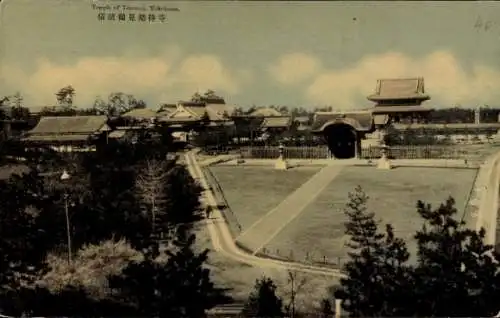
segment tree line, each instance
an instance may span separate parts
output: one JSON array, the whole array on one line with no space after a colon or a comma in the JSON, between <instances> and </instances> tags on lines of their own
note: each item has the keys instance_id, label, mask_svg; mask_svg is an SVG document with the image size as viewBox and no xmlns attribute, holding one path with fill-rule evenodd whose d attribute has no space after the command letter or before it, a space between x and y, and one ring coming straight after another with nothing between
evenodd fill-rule
<instances>
[{"instance_id":1,"label":"tree line","mask_svg":"<svg viewBox=\"0 0 500 318\"><path fill-rule=\"evenodd\" d=\"M97 96L92 106L87 108L76 108L74 105L74 99L76 95L76 90L70 84L60 89L55 93L56 99L56 105L43 107L39 115L49 116L50 115L68 116L79 115L100 115L117 116L137 108L146 108L147 104L144 100L136 98L133 94L129 94L122 92L116 92L110 93L108 97L104 98ZM447 108L436 108L430 114L429 123L470 123L474 122L476 108L455 106ZM291 107L284 105L272 105L262 106L252 105L246 108L240 107L236 108L235 115L247 115L259 108L264 107L275 109L281 114L296 117L309 117L311 120L315 112L327 111L326 112L335 110L333 106L295 107ZM16 119L22 119L26 120L30 114L30 107L25 105L20 91L11 96L7 96L0 100L0 106L4 106L0 113L0 117L5 115L5 109L8 109L11 118ZM493 123L498 122L498 117L500 112L499 108L486 105L480 108L480 121L486 123ZM209 89L202 94L196 92L191 96L190 101L197 102L201 102L209 100L225 100L214 91Z\"/></svg>"}]
</instances>

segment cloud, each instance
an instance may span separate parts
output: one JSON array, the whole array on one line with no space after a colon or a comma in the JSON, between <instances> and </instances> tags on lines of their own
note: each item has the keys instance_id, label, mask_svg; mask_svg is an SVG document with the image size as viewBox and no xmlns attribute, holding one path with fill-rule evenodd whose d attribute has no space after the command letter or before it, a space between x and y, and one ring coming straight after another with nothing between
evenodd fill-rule
<instances>
[{"instance_id":1,"label":"cloud","mask_svg":"<svg viewBox=\"0 0 500 318\"><path fill-rule=\"evenodd\" d=\"M355 109L371 107L371 102L367 101L366 97L374 92L377 79L386 78L425 77L425 91L431 95L431 101L426 103L432 107L448 107L457 105L472 106L487 104L495 104L500 97L500 71L479 63L473 64L470 70L466 70L452 53L445 51L437 51L421 58L416 59L397 52L391 52L379 55L366 56L351 67L339 69L325 69L319 70L316 76L306 83L305 96L308 102L317 105L330 105L338 109Z\"/></svg>"},{"instance_id":2,"label":"cloud","mask_svg":"<svg viewBox=\"0 0 500 318\"><path fill-rule=\"evenodd\" d=\"M303 53L293 53L282 56L276 63L269 66L268 71L272 78L281 84L290 85L298 84L316 74L320 68L320 61L316 58L310 55Z\"/></svg>"},{"instance_id":3,"label":"cloud","mask_svg":"<svg viewBox=\"0 0 500 318\"><path fill-rule=\"evenodd\" d=\"M182 56L180 51L170 49L157 56L151 57L128 54L121 57L83 57L75 63L70 65L58 64L48 59L37 60L35 72L29 73L14 65L5 65L2 70L5 74L9 74L9 89L13 91L21 91L25 97L26 104L36 106L55 104L55 91L67 85L71 85L76 89L75 104L81 107L89 107L98 95L105 98L112 92L122 92L129 93L146 100L152 106L160 102L174 102L180 99L187 99L196 91L202 92L208 89L212 89L224 96L236 95L241 92L242 86L250 82L252 78L251 72L247 70L229 69L218 56L203 54Z\"/></svg>"}]
</instances>

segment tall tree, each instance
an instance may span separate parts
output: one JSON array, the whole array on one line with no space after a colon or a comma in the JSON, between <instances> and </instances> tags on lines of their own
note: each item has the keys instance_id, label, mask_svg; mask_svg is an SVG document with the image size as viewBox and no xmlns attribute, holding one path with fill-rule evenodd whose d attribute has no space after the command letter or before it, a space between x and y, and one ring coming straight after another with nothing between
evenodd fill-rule
<instances>
[{"instance_id":1,"label":"tall tree","mask_svg":"<svg viewBox=\"0 0 500 318\"><path fill-rule=\"evenodd\" d=\"M391 226L387 226L385 235L378 230L378 223L375 219L374 213L367 211L366 204L369 198L359 186L349 195L349 199L344 212L349 220L345 224L345 232L348 237L347 247L351 250L348 253L350 260L343 266L348 278L341 278L341 285L335 292L335 298L342 299L342 307L353 316L381 316L398 315L405 308L400 308L392 302L397 295L401 283L409 274L405 264L409 257L406 247L403 241L395 237Z\"/></svg>"},{"instance_id":2,"label":"tall tree","mask_svg":"<svg viewBox=\"0 0 500 318\"><path fill-rule=\"evenodd\" d=\"M93 106L92 106L96 113L102 115L112 116L115 110L111 109L110 104L105 102L100 96L97 96L95 100L94 101Z\"/></svg>"},{"instance_id":3,"label":"tall tree","mask_svg":"<svg viewBox=\"0 0 500 318\"><path fill-rule=\"evenodd\" d=\"M263 317L267 318L284 317L283 305L283 301L276 293L277 288L272 279L264 277L256 281L255 286L243 308L243 315L246 317Z\"/></svg>"},{"instance_id":4,"label":"tall tree","mask_svg":"<svg viewBox=\"0 0 500 318\"><path fill-rule=\"evenodd\" d=\"M55 95L59 106L61 106L65 111L72 110L73 108L73 104L75 93L75 89L70 85L69 85L60 89Z\"/></svg>"},{"instance_id":5,"label":"tall tree","mask_svg":"<svg viewBox=\"0 0 500 318\"><path fill-rule=\"evenodd\" d=\"M127 112L133 109L140 109L148 107L143 99L137 99L134 95L121 92L112 92L108 97L107 101L103 100L100 96L97 96L93 104L94 112L104 115L111 116L117 116Z\"/></svg>"},{"instance_id":6,"label":"tall tree","mask_svg":"<svg viewBox=\"0 0 500 318\"><path fill-rule=\"evenodd\" d=\"M164 162L162 162L152 159L154 160L147 160L137 178L136 185L136 192L140 199L144 210L150 219L151 225L151 234L154 238L158 239L166 234L160 223L160 228L158 225L165 213L161 214L164 210L166 198L165 185L167 175Z\"/></svg>"},{"instance_id":7,"label":"tall tree","mask_svg":"<svg viewBox=\"0 0 500 318\"><path fill-rule=\"evenodd\" d=\"M197 92L193 94L191 98L191 101L194 102L201 102L203 97L202 95L201 95Z\"/></svg>"},{"instance_id":8,"label":"tall tree","mask_svg":"<svg viewBox=\"0 0 500 318\"><path fill-rule=\"evenodd\" d=\"M500 308L496 300L500 295L500 287L499 266L495 259L499 257L494 251L492 246L484 245L484 229L478 232L468 229L463 221L457 221L454 217L457 213L454 200L450 197L445 203L433 210L429 204L419 201L417 205L418 212L425 222L423 227L416 235L418 246L418 265L414 274L413 286L414 314L421 316L494 316Z\"/></svg>"},{"instance_id":9,"label":"tall tree","mask_svg":"<svg viewBox=\"0 0 500 318\"><path fill-rule=\"evenodd\" d=\"M292 318L296 317L298 315L297 302L298 297L302 291L303 287L307 284L307 279L304 277L300 277L296 271L288 271L288 282L289 292L288 290L289 297L288 301L285 307L287 314Z\"/></svg>"}]
</instances>

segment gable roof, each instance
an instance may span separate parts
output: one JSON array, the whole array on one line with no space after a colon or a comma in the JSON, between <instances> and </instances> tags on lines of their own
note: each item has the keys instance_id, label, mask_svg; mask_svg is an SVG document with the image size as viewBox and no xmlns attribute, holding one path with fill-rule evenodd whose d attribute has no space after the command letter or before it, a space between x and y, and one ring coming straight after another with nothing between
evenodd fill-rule
<instances>
[{"instance_id":1,"label":"gable roof","mask_svg":"<svg viewBox=\"0 0 500 318\"><path fill-rule=\"evenodd\" d=\"M187 106L183 105L182 106L180 106L193 115L199 118L200 119L206 115L207 115L206 109L204 105L191 105Z\"/></svg>"},{"instance_id":2,"label":"gable roof","mask_svg":"<svg viewBox=\"0 0 500 318\"><path fill-rule=\"evenodd\" d=\"M368 99L372 101L378 101L396 99L412 99L427 100L431 98L425 94L424 83L424 78L419 78L412 78L390 79L381 79L377 80L377 84L375 94L368 96Z\"/></svg>"},{"instance_id":3,"label":"gable roof","mask_svg":"<svg viewBox=\"0 0 500 318\"><path fill-rule=\"evenodd\" d=\"M110 130L106 123L107 123L107 116L69 116L51 117L42 117L38 123L29 133L30 135L57 134L89 134L101 131L105 131Z\"/></svg>"},{"instance_id":4,"label":"gable roof","mask_svg":"<svg viewBox=\"0 0 500 318\"><path fill-rule=\"evenodd\" d=\"M236 109L236 107L232 105L222 104L207 104L205 107L207 115L208 115L210 121L227 121L231 120L230 117L235 113Z\"/></svg>"},{"instance_id":5,"label":"gable roof","mask_svg":"<svg viewBox=\"0 0 500 318\"><path fill-rule=\"evenodd\" d=\"M191 121L202 120L206 115L210 121L231 121L230 116L234 114L236 110L236 106L220 103L208 104L204 102L186 102L180 101L177 105L175 110L170 112L164 111L157 113L159 120L167 122L170 121Z\"/></svg>"},{"instance_id":6,"label":"gable roof","mask_svg":"<svg viewBox=\"0 0 500 318\"><path fill-rule=\"evenodd\" d=\"M291 117L289 116L280 116L278 117L266 117L261 124L261 127L266 128L285 128L291 125Z\"/></svg>"},{"instance_id":7,"label":"gable roof","mask_svg":"<svg viewBox=\"0 0 500 318\"><path fill-rule=\"evenodd\" d=\"M140 119L148 119L153 118L157 116L157 112L149 108L137 108L129 111L121 115L123 117L130 117Z\"/></svg>"},{"instance_id":8,"label":"gable roof","mask_svg":"<svg viewBox=\"0 0 500 318\"><path fill-rule=\"evenodd\" d=\"M342 113L336 112L319 112L315 113L314 120L312 125L311 130L317 132L323 131L325 127L331 124L340 123L345 123L350 125L358 131L370 131L373 127L373 120L372 115L370 111L354 111L350 112L346 112Z\"/></svg>"},{"instance_id":9,"label":"gable roof","mask_svg":"<svg viewBox=\"0 0 500 318\"><path fill-rule=\"evenodd\" d=\"M260 107L262 108L258 108L249 114L249 116L269 117L275 116L275 117L279 116L283 116L282 115L278 110L268 107Z\"/></svg>"}]
</instances>

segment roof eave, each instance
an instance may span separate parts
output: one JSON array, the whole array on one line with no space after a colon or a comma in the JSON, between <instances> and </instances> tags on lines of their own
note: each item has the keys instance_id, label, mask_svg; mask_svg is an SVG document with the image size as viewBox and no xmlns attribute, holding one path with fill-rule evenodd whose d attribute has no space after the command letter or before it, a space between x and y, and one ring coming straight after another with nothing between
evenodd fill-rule
<instances>
[{"instance_id":1,"label":"roof eave","mask_svg":"<svg viewBox=\"0 0 500 318\"><path fill-rule=\"evenodd\" d=\"M427 113L432 112L432 109L419 107L403 109L399 109L389 110L390 106L386 106L388 107L384 107L384 109L379 109L375 108L371 111L373 115L374 114L379 114L398 113L407 113L414 112Z\"/></svg>"},{"instance_id":2,"label":"roof eave","mask_svg":"<svg viewBox=\"0 0 500 318\"><path fill-rule=\"evenodd\" d=\"M383 101L392 100L414 100L425 101L430 100L430 96L428 95L422 95L418 94L418 95L398 96L389 96L371 95L367 97L367 99L373 102Z\"/></svg>"}]
</instances>

